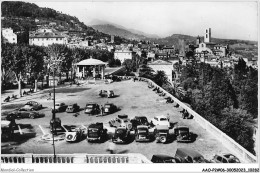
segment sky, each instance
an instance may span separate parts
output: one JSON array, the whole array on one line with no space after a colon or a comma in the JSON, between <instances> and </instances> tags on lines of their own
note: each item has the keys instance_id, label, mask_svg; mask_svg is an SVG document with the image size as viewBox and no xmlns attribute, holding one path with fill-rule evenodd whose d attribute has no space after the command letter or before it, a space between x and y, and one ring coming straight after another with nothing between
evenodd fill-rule
<instances>
[{"instance_id":1,"label":"sky","mask_svg":"<svg viewBox=\"0 0 260 173\"><path fill-rule=\"evenodd\" d=\"M133 2L99 1L78 1L74 2L70 1L58 1L54 2L46 1L28 1L36 4L41 7L48 7L76 17L81 21L88 25L94 20L100 20L120 25L126 28L139 30L148 34L155 34L161 37L165 37L174 34L182 34L194 36L198 35L203 36L206 28L211 28L212 36L216 38L252 40L256 41L258 37L258 9L257 2L251 1L238 1L220 2L208 1L192 2L187 1L183 2L177 1L164 1L160 2L156 1L137 1Z\"/></svg>"}]
</instances>

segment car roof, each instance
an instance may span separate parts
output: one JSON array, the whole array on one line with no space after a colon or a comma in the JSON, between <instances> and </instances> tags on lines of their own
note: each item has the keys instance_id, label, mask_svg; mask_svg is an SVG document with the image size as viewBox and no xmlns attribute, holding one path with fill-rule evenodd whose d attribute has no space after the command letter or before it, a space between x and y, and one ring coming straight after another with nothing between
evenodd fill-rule
<instances>
[{"instance_id":1,"label":"car roof","mask_svg":"<svg viewBox=\"0 0 260 173\"><path fill-rule=\"evenodd\" d=\"M198 152L192 149L186 148L177 148L176 154L181 155L185 157L185 156L189 156L193 158L198 157L203 157L203 155L202 155Z\"/></svg>"},{"instance_id":2,"label":"car roof","mask_svg":"<svg viewBox=\"0 0 260 173\"><path fill-rule=\"evenodd\" d=\"M148 118L145 116L135 116L135 118Z\"/></svg>"},{"instance_id":3,"label":"car roof","mask_svg":"<svg viewBox=\"0 0 260 173\"><path fill-rule=\"evenodd\" d=\"M126 114L122 115L118 115L118 118L123 119L127 119L128 117L128 115L124 115Z\"/></svg>"},{"instance_id":4,"label":"car roof","mask_svg":"<svg viewBox=\"0 0 260 173\"><path fill-rule=\"evenodd\" d=\"M127 130L127 128L125 127L118 127L114 130Z\"/></svg>"},{"instance_id":5,"label":"car roof","mask_svg":"<svg viewBox=\"0 0 260 173\"><path fill-rule=\"evenodd\" d=\"M174 129L189 129L189 127L187 126L178 126Z\"/></svg>"},{"instance_id":6,"label":"car roof","mask_svg":"<svg viewBox=\"0 0 260 173\"><path fill-rule=\"evenodd\" d=\"M163 130L167 129L168 130L169 129L167 125L156 125L156 129L159 130Z\"/></svg>"},{"instance_id":7,"label":"car roof","mask_svg":"<svg viewBox=\"0 0 260 173\"><path fill-rule=\"evenodd\" d=\"M100 122L94 124L90 124L89 127L90 128L103 128L103 123L98 123Z\"/></svg>"},{"instance_id":8,"label":"car roof","mask_svg":"<svg viewBox=\"0 0 260 173\"><path fill-rule=\"evenodd\" d=\"M144 128L148 129L148 126L142 125L138 125L137 128Z\"/></svg>"},{"instance_id":9,"label":"car roof","mask_svg":"<svg viewBox=\"0 0 260 173\"><path fill-rule=\"evenodd\" d=\"M157 118L167 118L167 119L169 118L164 115L160 115L158 116L154 116Z\"/></svg>"},{"instance_id":10,"label":"car roof","mask_svg":"<svg viewBox=\"0 0 260 173\"><path fill-rule=\"evenodd\" d=\"M152 158L156 158L165 159L176 159L173 157L168 155L160 154L155 154L157 155L153 155Z\"/></svg>"},{"instance_id":11,"label":"car roof","mask_svg":"<svg viewBox=\"0 0 260 173\"><path fill-rule=\"evenodd\" d=\"M4 127L9 126L11 122L7 120L1 120L1 127Z\"/></svg>"},{"instance_id":12,"label":"car roof","mask_svg":"<svg viewBox=\"0 0 260 173\"><path fill-rule=\"evenodd\" d=\"M85 104L87 105L89 105L98 104L93 102L89 102L87 103Z\"/></svg>"},{"instance_id":13,"label":"car roof","mask_svg":"<svg viewBox=\"0 0 260 173\"><path fill-rule=\"evenodd\" d=\"M115 105L112 103L105 103L105 105Z\"/></svg>"}]
</instances>

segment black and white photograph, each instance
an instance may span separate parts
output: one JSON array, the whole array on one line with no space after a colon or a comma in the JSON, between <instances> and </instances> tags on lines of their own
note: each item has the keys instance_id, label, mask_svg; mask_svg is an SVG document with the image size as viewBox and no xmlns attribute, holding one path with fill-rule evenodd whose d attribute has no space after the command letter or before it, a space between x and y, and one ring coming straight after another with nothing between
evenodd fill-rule
<instances>
[{"instance_id":1,"label":"black and white photograph","mask_svg":"<svg viewBox=\"0 0 260 173\"><path fill-rule=\"evenodd\" d=\"M1 1L1 172L130 172L259 172L258 92L259 0L235 1L121 1L45 1L27 0L25 1Z\"/></svg>"}]
</instances>

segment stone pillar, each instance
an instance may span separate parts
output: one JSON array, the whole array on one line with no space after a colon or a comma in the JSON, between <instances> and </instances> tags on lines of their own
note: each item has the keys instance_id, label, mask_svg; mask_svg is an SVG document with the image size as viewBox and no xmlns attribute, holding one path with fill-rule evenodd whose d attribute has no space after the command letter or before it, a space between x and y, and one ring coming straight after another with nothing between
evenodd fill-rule
<instances>
[{"instance_id":1,"label":"stone pillar","mask_svg":"<svg viewBox=\"0 0 260 173\"><path fill-rule=\"evenodd\" d=\"M96 73L96 67L94 65L93 70L93 76L95 79Z\"/></svg>"},{"instance_id":2,"label":"stone pillar","mask_svg":"<svg viewBox=\"0 0 260 173\"><path fill-rule=\"evenodd\" d=\"M101 78L104 79L105 73L104 72L105 66L102 66L101 69Z\"/></svg>"},{"instance_id":3,"label":"stone pillar","mask_svg":"<svg viewBox=\"0 0 260 173\"><path fill-rule=\"evenodd\" d=\"M83 72L82 72L84 79L85 77L85 66L83 66Z\"/></svg>"}]
</instances>

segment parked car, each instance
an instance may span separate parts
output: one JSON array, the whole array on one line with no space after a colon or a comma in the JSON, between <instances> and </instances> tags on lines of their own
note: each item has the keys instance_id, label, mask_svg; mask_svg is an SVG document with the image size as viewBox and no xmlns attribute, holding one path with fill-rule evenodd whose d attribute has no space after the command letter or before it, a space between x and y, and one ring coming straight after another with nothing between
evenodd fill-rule
<instances>
[{"instance_id":1,"label":"parked car","mask_svg":"<svg viewBox=\"0 0 260 173\"><path fill-rule=\"evenodd\" d=\"M179 142L190 142L192 141L191 134L189 131L189 127L185 126L179 126L175 128L174 129L174 133L176 137L178 143Z\"/></svg>"},{"instance_id":2,"label":"parked car","mask_svg":"<svg viewBox=\"0 0 260 173\"><path fill-rule=\"evenodd\" d=\"M128 119L128 115L118 115L118 117L115 117L117 118L111 120L110 122L109 120L109 125L112 127L125 127L129 130L133 129L132 128L132 124L129 118Z\"/></svg>"},{"instance_id":3,"label":"parked car","mask_svg":"<svg viewBox=\"0 0 260 173\"><path fill-rule=\"evenodd\" d=\"M94 124L90 124L88 127L87 134L87 138L88 142L99 141L104 141L106 139L107 135L107 129L104 128L103 123L96 123Z\"/></svg>"},{"instance_id":4,"label":"parked car","mask_svg":"<svg viewBox=\"0 0 260 173\"><path fill-rule=\"evenodd\" d=\"M12 118L16 119L31 118L31 119L43 117L45 116L45 114L34 111L30 111L27 109L21 108L19 109L14 111L8 114L6 118L7 120L11 120Z\"/></svg>"},{"instance_id":5,"label":"parked car","mask_svg":"<svg viewBox=\"0 0 260 173\"><path fill-rule=\"evenodd\" d=\"M99 96L104 97L105 97L109 98L114 97L114 92L111 90L100 90L99 95Z\"/></svg>"},{"instance_id":6,"label":"parked car","mask_svg":"<svg viewBox=\"0 0 260 173\"><path fill-rule=\"evenodd\" d=\"M135 141L138 142L147 142L151 140L150 137L149 133L148 126L142 125L138 125L140 126L137 126L135 133Z\"/></svg>"},{"instance_id":7,"label":"parked car","mask_svg":"<svg viewBox=\"0 0 260 173\"><path fill-rule=\"evenodd\" d=\"M143 116L135 116L131 121L134 131L137 127L137 126L142 125L149 126L149 121L148 123L147 117Z\"/></svg>"},{"instance_id":8,"label":"parked car","mask_svg":"<svg viewBox=\"0 0 260 173\"><path fill-rule=\"evenodd\" d=\"M112 138L112 142L117 143L124 143L128 142L128 141L130 138L130 131L125 127L119 127L115 129L115 132Z\"/></svg>"},{"instance_id":9,"label":"parked car","mask_svg":"<svg viewBox=\"0 0 260 173\"><path fill-rule=\"evenodd\" d=\"M83 136L83 130L79 128L75 128L71 129L65 133L65 140L68 142L75 142L79 141L83 138L84 134Z\"/></svg>"},{"instance_id":10,"label":"parked car","mask_svg":"<svg viewBox=\"0 0 260 173\"><path fill-rule=\"evenodd\" d=\"M26 103L22 108L23 109L32 111L42 109L42 104L39 103L34 101L30 101Z\"/></svg>"},{"instance_id":11,"label":"parked car","mask_svg":"<svg viewBox=\"0 0 260 173\"><path fill-rule=\"evenodd\" d=\"M170 127L169 117L167 117L163 115L159 116L155 116L151 121L151 125L153 126L160 125L167 125L169 129Z\"/></svg>"},{"instance_id":12,"label":"parked car","mask_svg":"<svg viewBox=\"0 0 260 173\"><path fill-rule=\"evenodd\" d=\"M162 143L166 143L168 139L169 135L169 129L167 125L157 125L154 130L154 133L156 141Z\"/></svg>"},{"instance_id":13,"label":"parked car","mask_svg":"<svg viewBox=\"0 0 260 173\"><path fill-rule=\"evenodd\" d=\"M156 163L181 163L180 160L174 157L166 155L159 154L157 155L153 155L151 161L151 162Z\"/></svg>"},{"instance_id":14,"label":"parked car","mask_svg":"<svg viewBox=\"0 0 260 173\"><path fill-rule=\"evenodd\" d=\"M104 106L104 114L110 114L115 112L119 109L116 108L118 107L116 106L112 103L106 103Z\"/></svg>"},{"instance_id":15,"label":"parked car","mask_svg":"<svg viewBox=\"0 0 260 173\"><path fill-rule=\"evenodd\" d=\"M214 163L240 163L240 161L237 157L232 154L224 154L220 155L215 155L211 161Z\"/></svg>"},{"instance_id":16,"label":"parked car","mask_svg":"<svg viewBox=\"0 0 260 173\"><path fill-rule=\"evenodd\" d=\"M99 114L100 113L100 109L98 104L96 103L87 103L85 109L85 113L88 114L93 114L91 115Z\"/></svg>"},{"instance_id":17,"label":"parked car","mask_svg":"<svg viewBox=\"0 0 260 173\"><path fill-rule=\"evenodd\" d=\"M1 120L1 139L9 139L7 138L11 137L14 132L14 131L17 126L17 125L14 120L12 121L5 120Z\"/></svg>"},{"instance_id":18,"label":"parked car","mask_svg":"<svg viewBox=\"0 0 260 173\"><path fill-rule=\"evenodd\" d=\"M64 112L67 108L68 106L63 102L59 103L55 103L55 112ZM53 112L53 109L52 110Z\"/></svg>"},{"instance_id":19,"label":"parked car","mask_svg":"<svg viewBox=\"0 0 260 173\"><path fill-rule=\"evenodd\" d=\"M71 113L78 112L80 110L80 106L76 105L78 104L76 103L69 105L66 110L66 112Z\"/></svg>"},{"instance_id":20,"label":"parked car","mask_svg":"<svg viewBox=\"0 0 260 173\"><path fill-rule=\"evenodd\" d=\"M105 84L109 84L113 82L113 80L111 79L105 79L105 83L104 81Z\"/></svg>"},{"instance_id":21,"label":"parked car","mask_svg":"<svg viewBox=\"0 0 260 173\"><path fill-rule=\"evenodd\" d=\"M194 150L186 148L177 148L177 150L175 156L175 157L181 161L181 163L208 163L208 161L198 152Z\"/></svg>"},{"instance_id":22,"label":"parked car","mask_svg":"<svg viewBox=\"0 0 260 173\"><path fill-rule=\"evenodd\" d=\"M50 121L50 125L51 133L55 128L57 130L62 129L61 122L60 118L54 118L56 119L51 119Z\"/></svg>"}]
</instances>

